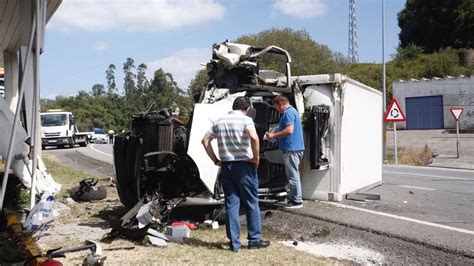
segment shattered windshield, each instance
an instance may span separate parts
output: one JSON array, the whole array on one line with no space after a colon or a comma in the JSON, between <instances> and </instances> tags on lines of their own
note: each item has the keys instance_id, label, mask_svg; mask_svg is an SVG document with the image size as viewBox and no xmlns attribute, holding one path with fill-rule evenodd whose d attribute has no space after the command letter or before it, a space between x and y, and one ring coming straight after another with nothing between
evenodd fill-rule
<instances>
[{"instance_id":1,"label":"shattered windshield","mask_svg":"<svg viewBox=\"0 0 474 266\"><path fill-rule=\"evenodd\" d=\"M41 126L46 127L58 126L62 126L67 124L67 114L48 114L44 115L41 115Z\"/></svg>"}]
</instances>

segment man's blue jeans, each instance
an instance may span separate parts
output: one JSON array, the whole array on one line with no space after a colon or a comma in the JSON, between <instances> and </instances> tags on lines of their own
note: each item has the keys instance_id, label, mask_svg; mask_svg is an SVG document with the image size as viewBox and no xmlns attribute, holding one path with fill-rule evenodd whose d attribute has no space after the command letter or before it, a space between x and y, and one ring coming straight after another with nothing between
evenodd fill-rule
<instances>
[{"instance_id":1,"label":"man's blue jeans","mask_svg":"<svg viewBox=\"0 0 474 266\"><path fill-rule=\"evenodd\" d=\"M289 182L290 190L289 200L298 203L303 203L302 196L301 182L300 180L299 165L303 157L304 151L283 151L283 156L285 169L285 173L287 177Z\"/></svg>"},{"instance_id":2,"label":"man's blue jeans","mask_svg":"<svg viewBox=\"0 0 474 266\"><path fill-rule=\"evenodd\" d=\"M260 243L261 239L261 224L260 209L258 203L258 179L255 166L247 162L223 162L221 169L220 176L222 181L225 197L225 205L227 218L226 225L226 230L227 236L231 242L231 249L237 252L240 248L241 244L239 239L240 235L240 221L239 216L240 202L244 207L246 212L248 232L248 244L252 245Z\"/></svg>"}]
</instances>

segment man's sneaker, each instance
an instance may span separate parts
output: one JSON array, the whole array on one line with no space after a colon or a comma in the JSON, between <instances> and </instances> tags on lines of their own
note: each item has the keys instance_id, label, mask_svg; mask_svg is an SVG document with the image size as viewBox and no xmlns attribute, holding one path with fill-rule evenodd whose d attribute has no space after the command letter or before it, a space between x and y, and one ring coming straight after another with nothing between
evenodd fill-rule
<instances>
[{"instance_id":1,"label":"man's sneaker","mask_svg":"<svg viewBox=\"0 0 474 266\"><path fill-rule=\"evenodd\" d=\"M289 209L294 209L301 208L303 207L303 203L298 203L294 201L291 200L286 203L287 204L281 205L284 207L282 208Z\"/></svg>"},{"instance_id":2,"label":"man's sneaker","mask_svg":"<svg viewBox=\"0 0 474 266\"><path fill-rule=\"evenodd\" d=\"M255 249L266 248L270 245L270 241L265 240L261 240L259 243L255 244L250 244L248 245L248 249Z\"/></svg>"}]
</instances>

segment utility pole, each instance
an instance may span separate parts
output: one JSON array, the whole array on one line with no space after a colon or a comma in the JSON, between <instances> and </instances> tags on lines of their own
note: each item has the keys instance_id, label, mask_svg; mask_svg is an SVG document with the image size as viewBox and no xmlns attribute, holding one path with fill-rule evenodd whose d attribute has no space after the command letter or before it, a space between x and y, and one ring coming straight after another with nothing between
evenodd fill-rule
<instances>
[{"instance_id":1,"label":"utility pole","mask_svg":"<svg viewBox=\"0 0 474 266\"><path fill-rule=\"evenodd\" d=\"M386 107L387 109L386 102L386 75L385 54L385 17L384 12L385 14L384 0L382 0L382 76L383 98L382 114L386 112ZM383 139L383 148L382 157L383 155L382 161L386 160L387 149L386 144L387 144L386 137L386 132L387 124L384 120L382 129Z\"/></svg>"}]
</instances>

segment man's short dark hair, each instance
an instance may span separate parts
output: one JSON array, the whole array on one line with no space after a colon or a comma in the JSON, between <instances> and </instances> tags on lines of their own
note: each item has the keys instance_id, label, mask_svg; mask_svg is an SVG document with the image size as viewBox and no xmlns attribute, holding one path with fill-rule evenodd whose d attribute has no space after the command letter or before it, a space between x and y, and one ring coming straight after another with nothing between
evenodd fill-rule
<instances>
[{"instance_id":1,"label":"man's short dark hair","mask_svg":"<svg viewBox=\"0 0 474 266\"><path fill-rule=\"evenodd\" d=\"M245 96L239 96L234 100L232 108L234 110L245 110L252 105L249 98Z\"/></svg>"},{"instance_id":2,"label":"man's short dark hair","mask_svg":"<svg viewBox=\"0 0 474 266\"><path fill-rule=\"evenodd\" d=\"M277 104L277 105L281 104L285 104L289 103L289 99L285 96L283 95L279 95L275 97L272 102L273 105Z\"/></svg>"}]
</instances>

